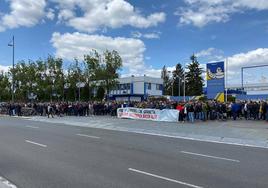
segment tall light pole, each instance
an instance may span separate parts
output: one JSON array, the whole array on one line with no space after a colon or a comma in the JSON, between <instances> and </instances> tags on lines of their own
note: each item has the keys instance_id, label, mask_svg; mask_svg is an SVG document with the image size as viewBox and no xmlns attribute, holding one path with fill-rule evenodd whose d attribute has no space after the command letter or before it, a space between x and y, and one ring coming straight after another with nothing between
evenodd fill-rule
<instances>
[{"instance_id":1,"label":"tall light pole","mask_svg":"<svg viewBox=\"0 0 268 188\"><path fill-rule=\"evenodd\" d=\"M14 102L14 68L15 64L14 60L15 56L15 43L14 34L12 38L12 43L10 43L7 45L13 48L12 63L12 71L13 69L12 74L12 102Z\"/></svg>"},{"instance_id":2,"label":"tall light pole","mask_svg":"<svg viewBox=\"0 0 268 188\"><path fill-rule=\"evenodd\" d=\"M228 58L226 58L226 65L225 70L226 68L225 73L225 91L226 89L225 94L225 101L227 104L228 100L228 89L227 85L228 77Z\"/></svg>"},{"instance_id":3,"label":"tall light pole","mask_svg":"<svg viewBox=\"0 0 268 188\"><path fill-rule=\"evenodd\" d=\"M183 78L179 77L177 78L179 78L178 87L178 96L181 97L181 87L180 89L181 85L181 79Z\"/></svg>"},{"instance_id":4,"label":"tall light pole","mask_svg":"<svg viewBox=\"0 0 268 188\"><path fill-rule=\"evenodd\" d=\"M186 85L186 81L185 77L186 71L186 63L184 63L184 71L183 75L184 79L182 80L184 80L183 91L184 98L184 102L186 102L186 95L185 97L186 91L185 93Z\"/></svg>"}]
</instances>

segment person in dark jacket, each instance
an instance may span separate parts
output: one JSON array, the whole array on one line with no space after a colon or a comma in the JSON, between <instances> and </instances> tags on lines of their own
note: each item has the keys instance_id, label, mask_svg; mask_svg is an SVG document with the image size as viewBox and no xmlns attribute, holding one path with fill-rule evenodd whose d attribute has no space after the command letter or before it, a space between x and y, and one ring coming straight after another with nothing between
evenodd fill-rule
<instances>
[{"instance_id":1,"label":"person in dark jacket","mask_svg":"<svg viewBox=\"0 0 268 188\"><path fill-rule=\"evenodd\" d=\"M265 106L266 116L265 114L266 118L265 116L267 123L268 121L268 104L266 103L265 102Z\"/></svg>"},{"instance_id":2,"label":"person in dark jacket","mask_svg":"<svg viewBox=\"0 0 268 188\"><path fill-rule=\"evenodd\" d=\"M231 108L233 120L236 120L237 118L237 114L239 110L239 106L235 101L231 106Z\"/></svg>"}]
</instances>

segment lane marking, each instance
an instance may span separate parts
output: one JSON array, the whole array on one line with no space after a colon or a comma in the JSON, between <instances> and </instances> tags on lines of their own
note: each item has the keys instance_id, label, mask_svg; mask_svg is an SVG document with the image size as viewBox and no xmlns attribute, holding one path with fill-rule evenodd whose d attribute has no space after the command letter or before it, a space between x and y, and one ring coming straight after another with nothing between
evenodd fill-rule
<instances>
[{"instance_id":1,"label":"lane marking","mask_svg":"<svg viewBox=\"0 0 268 188\"><path fill-rule=\"evenodd\" d=\"M234 162L241 162L238 160L232 159L220 157L208 155L196 153L184 151L181 151L181 153L192 155L194 155L204 157L216 159L224 160Z\"/></svg>"},{"instance_id":2,"label":"lane marking","mask_svg":"<svg viewBox=\"0 0 268 188\"><path fill-rule=\"evenodd\" d=\"M6 179L0 176L0 187L2 187L1 184L5 185L4 186L4 187L11 188L17 188L17 186L13 184Z\"/></svg>"},{"instance_id":3,"label":"lane marking","mask_svg":"<svg viewBox=\"0 0 268 188\"><path fill-rule=\"evenodd\" d=\"M146 135L163 137L170 138L180 139L193 141L197 141L211 143L220 144L231 145L235 146L248 147L264 149L268 149L268 142L263 145L261 145L242 143L227 141L219 140L222 138L214 137L218 139L217 140L213 140L206 138L203 139L199 138L190 137L182 136L176 135L178 136L173 135L163 134L146 132L144 131L131 130L127 130L119 128L115 128L103 127L92 126L78 125L67 122L56 122L62 124L74 126L92 128L96 128L105 130L109 130L116 131L132 133ZM27 120L30 120L28 121L43 122L50 123L54 123L54 122L49 121L46 119L36 119L32 118ZM227 139L229 138L227 137L226 137Z\"/></svg>"},{"instance_id":4,"label":"lane marking","mask_svg":"<svg viewBox=\"0 0 268 188\"><path fill-rule=\"evenodd\" d=\"M83 134L75 134L78 136L85 137L89 138L100 139L100 137L94 136Z\"/></svg>"},{"instance_id":5,"label":"lane marking","mask_svg":"<svg viewBox=\"0 0 268 188\"><path fill-rule=\"evenodd\" d=\"M40 127L32 126L25 126L28 128L38 129Z\"/></svg>"},{"instance_id":6,"label":"lane marking","mask_svg":"<svg viewBox=\"0 0 268 188\"><path fill-rule=\"evenodd\" d=\"M27 140L25 140L25 142L36 145L43 147L47 147L47 145L45 145L35 142Z\"/></svg>"},{"instance_id":7,"label":"lane marking","mask_svg":"<svg viewBox=\"0 0 268 188\"><path fill-rule=\"evenodd\" d=\"M116 131L127 132L139 134L154 136L164 137L171 138L181 139L185 140L196 141L212 143L221 144L232 145L236 146L249 147L265 149L268 149L268 144L267 142L267 146L261 146L243 143L239 143L226 141L221 141L205 139L196 138L183 136L176 136L164 134L155 133L151 133L138 131L130 131L122 130L118 130ZM115 129L105 129L108 130L117 130Z\"/></svg>"},{"instance_id":8,"label":"lane marking","mask_svg":"<svg viewBox=\"0 0 268 188\"><path fill-rule=\"evenodd\" d=\"M199 186L184 182L176 180L161 176L154 174L139 170L131 168L128 168L129 171L131 171L142 174L153 177L164 180L175 183L183 185L194 188L204 188L200 186Z\"/></svg>"}]
</instances>

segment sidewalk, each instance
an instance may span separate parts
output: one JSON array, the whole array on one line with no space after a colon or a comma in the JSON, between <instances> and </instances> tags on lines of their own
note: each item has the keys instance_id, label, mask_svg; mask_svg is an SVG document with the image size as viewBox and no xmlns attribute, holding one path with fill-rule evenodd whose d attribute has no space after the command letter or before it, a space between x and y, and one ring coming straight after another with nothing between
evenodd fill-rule
<instances>
[{"instance_id":1,"label":"sidewalk","mask_svg":"<svg viewBox=\"0 0 268 188\"><path fill-rule=\"evenodd\" d=\"M79 126L112 130L122 131L145 134L163 136L168 137L188 139L193 140L213 142L230 144L248 146L257 147L268 148L268 123L263 121L259 121L247 120L249 121L241 120L235 121L229 120L225 122L215 121L201 122L197 122L193 124L187 123L178 123L160 122L136 120L122 119L118 119L113 117L107 116L98 116L93 117L57 117L49 119L45 117L35 117L29 118L29 120L36 121L46 122L51 123L60 123L68 125Z\"/></svg>"}]
</instances>

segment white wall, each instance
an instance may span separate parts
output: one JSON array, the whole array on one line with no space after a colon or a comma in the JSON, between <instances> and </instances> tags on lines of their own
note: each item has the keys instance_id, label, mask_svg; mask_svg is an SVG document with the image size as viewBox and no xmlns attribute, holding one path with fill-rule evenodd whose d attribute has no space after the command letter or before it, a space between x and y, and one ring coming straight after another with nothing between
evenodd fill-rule
<instances>
[{"instance_id":1,"label":"white wall","mask_svg":"<svg viewBox=\"0 0 268 188\"><path fill-rule=\"evenodd\" d=\"M140 77L130 77L122 78L118 79L119 83L122 84L133 83L134 88L133 89L133 94L137 94L142 95L144 94L144 83L151 83L151 89L146 89L146 94L156 96L161 96L162 94L162 90L157 90L156 88L156 84L162 84L163 86L163 80L160 78L156 78L144 76ZM127 93L123 93L123 90L114 90L109 93L114 94L131 94L131 90L128 90Z\"/></svg>"}]
</instances>

